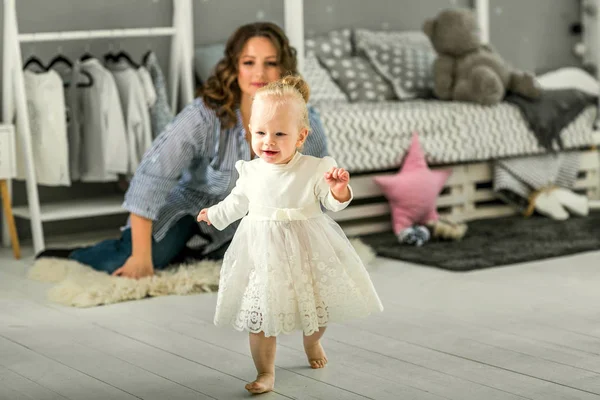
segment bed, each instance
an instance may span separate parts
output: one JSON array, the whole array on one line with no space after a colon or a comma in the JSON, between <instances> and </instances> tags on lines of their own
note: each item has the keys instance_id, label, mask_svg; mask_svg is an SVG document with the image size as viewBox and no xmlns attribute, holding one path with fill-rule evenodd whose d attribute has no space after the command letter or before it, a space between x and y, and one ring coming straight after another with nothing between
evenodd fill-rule
<instances>
[{"instance_id":1,"label":"bed","mask_svg":"<svg viewBox=\"0 0 600 400\"><path fill-rule=\"evenodd\" d=\"M350 236L391 229L389 206L379 189L373 182L373 176L394 173L400 165L413 133L418 133L429 164L434 168L451 168L453 173L438 200L438 208L441 215L460 221L514 214L515 210L497 199L492 189L492 165L494 160L544 153L548 151L539 145L517 107L506 102L487 108L472 104L424 99L434 54L427 37L420 31L379 31L356 28L338 29L316 36L304 34L303 0L285 0L285 29L292 44L298 51L299 68L311 87L311 103L320 114L328 140L330 153L338 163L351 171L355 199L346 210L331 215ZM595 146L600 143L600 136L593 128L597 115L597 106L590 105L562 130L564 150L581 152L579 176L574 188L594 200L600 197L600 163ZM196 65L209 63L203 70L208 71L222 53L224 44L196 48ZM488 0L475 0L474 3L484 43L489 41ZM399 60L400 65L384 65L391 60Z\"/></svg>"},{"instance_id":2,"label":"bed","mask_svg":"<svg viewBox=\"0 0 600 400\"><path fill-rule=\"evenodd\" d=\"M359 173L393 169L399 167L410 142L413 132L417 132L430 165L435 165L483 162L501 158L538 154L545 152L529 129L516 106L504 103L491 107L484 107L473 104L432 100L416 100L405 102L344 103L325 103L316 105L329 140L329 152L334 158L352 172ZM581 149L592 145L594 141L592 128L597 113L596 106L590 106L562 131L565 150Z\"/></svg>"},{"instance_id":3,"label":"bed","mask_svg":"<svg viewBox=\"0 0 600 400\"><path fill-rule=\"evenodd\" d=\"M421 144L432 168L451 168L453 173L438 200L438 210L441 215L457 222L510 215L517 211L497 199L492 189L492 162L497 159L537 154L547 152L538 143L515 106L504 103L490 108L470 104L441 102L433 100L418 100L409 102L359 103L326 103L316 105L328 137L329 151L334 158L353 173L352 184L356 200L345 210L331 215L342 227L348 235L352 236L391 229L389 207L379 188L373 181L373 176L394 173L400 166L413 132L419 132ZM600 199L600 163L595 145L600 144L600 135L592 129L597 113L596 106L589 106L562 131L565 150L581 152L579 175L574 189L592 199Z\"/></svg>"},{"instance_id":4,"label":"bed","mask_svg":"<svg viewBox=\"0 0 600 400\"><path fill-rule=\"evenodd\" d=\"M350 236L390 229L390 211L386 200L372 180L373 176L395 172L401 164L414 132L418 133L429 164L435 168L451 168L453 173L438 201L439 213L458 222L514 214L515 210L497 199L492 189L492 167L494 160L540 154L549 151L542 147L517 106L506 101L491 107L467 103L435 100L426 91L418 92L420 78L427 80L433 53L427 38L420 32L371 31L364 29L340 29L304 41L303 74L311 86L312 105L318 110L328 139L329 151L338 163L351 171L355 200L345 211L331 215ZM580 170L575 189L593 199L600 197L600 168L596 146L600 140L593 127L598 114L596 104L589 104L560 132L564 150L581 152ZM412 80L407 88L392 84L395 77L384 74L395 65L382 65L393 56L411 53L404 59L402 69L409 72L402 80ZM557 88L565 82L574 83L573 75L557 75L543 81L547 87ZM379 45L377 53L371 51Z\"/></svg>"}]
</instances>

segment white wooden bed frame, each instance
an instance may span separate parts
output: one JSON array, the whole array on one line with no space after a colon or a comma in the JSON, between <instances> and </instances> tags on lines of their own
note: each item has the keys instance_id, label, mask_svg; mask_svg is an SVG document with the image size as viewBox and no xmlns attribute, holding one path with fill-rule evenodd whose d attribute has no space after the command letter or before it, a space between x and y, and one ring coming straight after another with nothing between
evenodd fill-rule
<instances>
[{"instance_id":1,"label":"white wooden bed frame","mask_svg":"<svg viewBox=\"0 0 600 400\"><path fill-rule=\"evenodd\" d=\"M461 222L475 219L499 217L515 214L516 210L498 200L493 191L493 179L492 162L478 162L447 165L436 168L452 169L453 172L438 200L438 210L441 215L457 222ZM372 179L376 175L382 175L381 171L355 176L351 181L355 198L349 207L341 212L331 214L349 236L385 231L391 229L391 218L389 206L381 191ZM594 149L582 151L579 175L575 187L576 192L588 195L591 208L600 208L600 160L598 151ZM303 0L285 0L285 28L292 44L298 51L299 67L302 71L304 49ZM489 41L489 0L473 0L473 5L477 15L484 43ZM600 131L595 131L594 136L594 143L600 146ZM594 31L600 33L600 17L596 17ZM600 12L600 0L585 0L595 2L597 8Z\"/></svg>"},{"instance_id":2,"label":"white wooden bed frame","mask_svg":"<svg viewBox=\"0 0 600 400\"><path fill-rule=\"evenodd\" d=\"M511 215L516 213L515 209L497 199L493 191L493 174L491 161L466 164L457 164L431 168L451 169L453 172L437 201L438 211L440 215L456 222L463 222L476 219L499 217ZM343 211L331 214L332 218L338 222L348 236L353 236L390 230L392 225L389 205L378 186L374 182L373 177L382 173L371 173L351 177L351 183L354 194L354 199L350 206ZM580 171L575 186L575 191L588 196L592 207L597 208L600 204L600 158L597 150L581 151ZM599 136L597 142L600 143Z\"/></svg>"}]
</instances>

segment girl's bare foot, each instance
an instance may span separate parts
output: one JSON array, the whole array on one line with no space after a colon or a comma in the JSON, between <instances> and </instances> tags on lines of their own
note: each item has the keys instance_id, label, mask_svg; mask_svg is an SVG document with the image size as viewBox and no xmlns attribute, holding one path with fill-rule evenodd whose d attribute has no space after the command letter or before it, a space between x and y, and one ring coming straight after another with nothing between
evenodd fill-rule
<instances>
[{"instance_id":1,"label":"girl's bare foot","mask_svg":"<svg viewBox=\"0 0 600 400\"><path fill-rule=\"evenodd\" d=\"M321 346L320 340L309 344L305 343L304 346L307 357L311 368L315 369L324 368L328 361L326 355L322 346Z\"/></svg>"},{"instance_id":2,"label":"girl's bare foot","mask_svg":"<svg viewBox=\"0 0 600 400\"><path fill-rule=\"evenodd\" d=\"M269 392L274 389L274 382L275 378L273 374L269 373L263 373L256 376L256 380L252 382L245 385L246 390L253 394L257 394Z\"/></svg>"}]
</instances>

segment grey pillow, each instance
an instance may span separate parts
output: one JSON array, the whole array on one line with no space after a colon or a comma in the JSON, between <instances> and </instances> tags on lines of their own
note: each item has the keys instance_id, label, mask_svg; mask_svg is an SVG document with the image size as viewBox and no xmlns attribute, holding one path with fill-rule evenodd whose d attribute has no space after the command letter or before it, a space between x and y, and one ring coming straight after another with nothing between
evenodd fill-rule
<instances>
[{"instance_id":1,"label":"grey pillow","mask_svg":"<svg viewBox=\"0 0 600 400\"><path fill-rule=\"evenodd\" d=\"M433 63L436 56L430 47L420 45L406 46L399 46L383 44L373 44L368 47L363 49L367 57L376 69L391 83L398 98L403 99L409 99L426 97L430 96L433 86Z\"/></svg>"},{"instance_id":2,"label":"grey pillow","mask_svg":"<svg viewBox=\"0 0 600 400\"><path fill-rule=\"evenodd\" d=\"M373 44L384 44L400 46L409 46L420 45L428 47L431 47L431 42L424 32L420 31L379 31L364 29L356 29L354 32L354 38L358 50Z\"/></svg>"},{"instance_id":3,"label":"grey pillow","mask_svg":"<svg viewBox=\"0 0 600 400\"><path fill-rule=\"evenodd\" d=\"M332 79L327 70L322 66L314 55L305 57L303 74L304 78L309 85L310 89L310 103L329 102L347 102L347 97Z\"/></svg>"},{"instance_id":4,"label":"grey pillow","mask_svg":"<svg viewBox=\"0 0 600 400\"><path fill-rule=\"evenodd\" d=\"M378 72L391 83L398 98L403 99L410 99L430 96L433 86L433 77L432 73L433 65L436 55L428 37L421 31L373 31L359 28L355 33L357 53L368 58Z\"/></svg>"},{"instance_id":5,"label":"grey pillow","mask_svg":"<svg viewBox=\"0 0 600 400\"><path fill-rule=\"evenodd\" d=\"M312 38L305 39L305 56L316 56L322 63L324 58L340 58L352 56L353 51L351 29L343 29L331 31L324 35L319 36Z\"/></svg>"},{"instance_id":6,"label":"grey pillow","mask_svg":"<svg viewBox=\"0 0 600 400\"><path fill-rule=\"evenodd\" d=\"M345 93L351 102L370 102L379 101L396 100L397 98L391 85L387 82L378 74L367 60L361 57L350 57L340 58L333 57L322 60L329 72L332 78Z\"/></svg>"}]
</instances>

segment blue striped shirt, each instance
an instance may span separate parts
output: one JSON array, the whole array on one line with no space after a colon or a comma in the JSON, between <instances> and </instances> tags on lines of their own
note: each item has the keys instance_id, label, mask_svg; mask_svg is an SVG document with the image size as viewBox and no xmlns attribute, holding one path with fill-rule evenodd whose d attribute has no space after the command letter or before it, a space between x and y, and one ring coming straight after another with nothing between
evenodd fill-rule
<instances>
[{"instance_id":1,"label":"blue striped shirt","mask_svg":"<svg viewBox=\"0 0 600 400\"><path fill-rule=\"evenodd\" d=\"M153 236L156 241L160 241L174 224L184 216L190 215L195 218L201 209L214 205L224 199L232 189L237 178L235 167L236 160L251 160L250 146L245 138L246 134L239 109L237 111L237 124L231 128L223 128L214 110L206 106L201 98L197 98L182 111L176 117L154 141L151 148L145 154L132 179L123 204L124 208L132 213L153 220ZM311 131L305 143L303 153L321 158L327 154L326 138L318 114L313 108L309 106L309 116ZM191 242L192 246L206 245L206 252L216 249L233 237L237 224L233 224L221 232L212 226L200 224L201 237Z\"/></svg>"}]
</instances>

